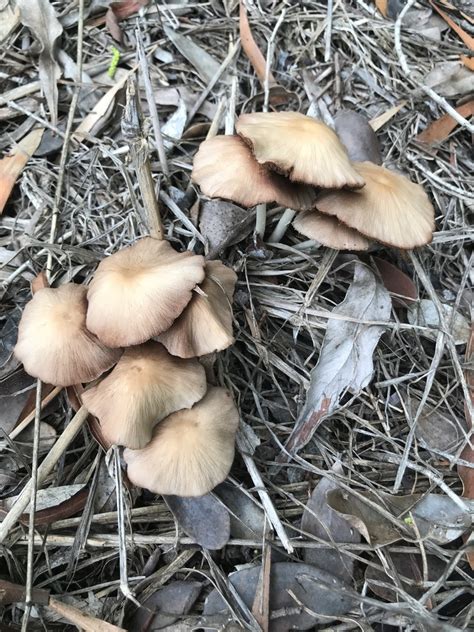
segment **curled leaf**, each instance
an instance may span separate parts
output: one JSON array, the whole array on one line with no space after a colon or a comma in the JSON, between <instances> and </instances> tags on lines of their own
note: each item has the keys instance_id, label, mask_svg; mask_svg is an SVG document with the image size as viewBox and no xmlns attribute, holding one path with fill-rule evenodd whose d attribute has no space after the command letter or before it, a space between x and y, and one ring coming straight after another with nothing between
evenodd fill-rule
<instances>
[{"instance_id":1,"label":"curled leaf","mask_svg":"<svg viewBox=\"0 0 474 632\"><path fill-rule=\"evenodd\" d=\"M56 126L57 120L58 90L57 83L61 75L61 70L57 60L57 48L58 40L63 32L63 28L57 17L56 12L48 0L17 0L17 5L20 11L21 20L22 24L28 27L33 35L39 42L41 49L38 62L39 70L39 78L42 90L47 102L52 124Z\"/></svg>"}]
</instances>

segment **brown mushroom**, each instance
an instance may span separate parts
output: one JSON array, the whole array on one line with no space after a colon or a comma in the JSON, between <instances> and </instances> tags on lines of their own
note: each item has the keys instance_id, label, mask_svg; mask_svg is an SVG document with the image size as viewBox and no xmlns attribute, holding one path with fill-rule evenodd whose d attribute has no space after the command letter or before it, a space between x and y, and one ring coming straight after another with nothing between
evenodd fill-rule
<instances>
[{"instance_id":1,"label":"brown mushroom","mask_svg":"<svg viewBox=\"0 0 474 632\"><path fill-rule=\"evenodd\" d=\"M205 495L228 476L233 460L235 437L239 422L239 414L230 394L223 388L211 387L204 398L190 409L176 412L156 426L151 442L142 450L124 450L124 458L128 467L127 471L128 477L133 484L159 494L184 496L184 497Z\"/></svg>"},{"instance_id":2,"label":"brown mushroom","mask_svg":"<svg viewBox=\"0 0 474 632\"><path fill-rule=\"evenodd\" d=\"M58 386L67 386L92 381L109 369L117 362L121 354L121 350L108 348L90 332L86 328L87 290L84 286L69 283L57 288L45 288L37 291L25 307L19 325L17 343L14 350L15 356L22 362L27 373L45 382Z\"/></svg>"},{"instance_id":3,"label":"brown mushroom","mask_svg":"<svg viewBox=\"0 0 474 632\"><path fill-rule=\"evenodd\" d=\"M237 278L236 273L219 261L207 261L206 266L206 276L204 281L194 293L193 297L183 312L168 330L162 334L158 338L171 354L184 358L200 356L225 349L234 342L232 330L232 299Z\"/></svg>"},{"instance_id":4,"label":"brown mushroom","mask_svg":"<svg viewBox=\"0 0 474 632\"><path fill-rule=\"evenodd\" d=\"M300 233L308 237L317 241L325 246L335 249L360 251L369 249L370 241L357 231L341 223L336 217L328 216L313 210L297 214L293 222L294 228Z\"/></svg>"},{"instance_id":5,"label":"brown mushroom","mask_svg":"<svg viewBox=\"0 0 474 632\"><path fill-rule=\"evenodd\" d=\"M154 426L175 411L190 408L205 395L207 386L204 367L196 360L185 360L171 356L162 345L156 342L149 342L125 350L120 360L111 373L98 384L82 393L82 399L87 409L98 418L105 438L112 444L125 446L134 449L144 448L151 439Z\"/></svg>"},{"instance_id":6,"label":"brown mushroom","mask_svg":"<svg viewBox=\"0 0 474 632\"><path fill-rule=\"evenodd\" d=\"M200 146L193 163L192 180L198 184L205 195L212 198L217 197L233 201L246 207L250 207L263 203L275 203L295 209L306 209L311 208L317 195L312 187L291 182L286 178L263 167L256 161L247 145L237 136L217 136L203 142Z\"/></svg>"},{"instance_id":7,"label":"brown mushroom","mask_svg":"<svg viewBox=\"0 0 474 632\"><path fill-rule=\"evenodd\" d=\"M95 334L106 344L111 347L128 346L142 343L166 330L181 313L191 299L193 288L204 279L204 258L188 252L177 253L168 242L146 237L127 248L123 249L101 261L89 287L88 295L87 328Z\"/></svg>"},{"instance_id":8,"label":"brown mushroom","mask_svg":"<svg viewBox=\"0 0 474 632\"><path fill-rule=\"evenodd\" d=\"M409 249L427 244L431 241L434 228L434 210L426 193L420 185L413 183L404 176L369 162L353 163L366 181L366 186L359 191L330 191L322 193L316 203L317 210L326 214L335 216L343 223L368 237L388 245L404 249Z\"/></svg>"},{"instance_id":9,"label":"brown mushroom","mask_svg":"<svg viewBox=\"0 0 474 632\"><path fill-rule=\"evenodd\" d=\"M291 181L300 182L327 189L352 188L364 187L364 179L353 167L341 142L334 131L320 121L296 112L273 112L271 113L253 113L240 115L236 125L237 133L249 144L258 163L289 177Z\"/></svg>"}]
</instances>

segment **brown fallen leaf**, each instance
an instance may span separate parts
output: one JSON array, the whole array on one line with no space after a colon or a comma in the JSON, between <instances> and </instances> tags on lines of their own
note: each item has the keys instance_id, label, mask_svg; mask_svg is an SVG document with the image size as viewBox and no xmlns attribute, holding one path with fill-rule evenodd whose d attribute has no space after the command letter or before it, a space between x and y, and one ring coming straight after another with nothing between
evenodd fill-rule
<instances>
[{"instance_id":1,"label":"brown fallen leaf","mask_svg":"<svg viewBox=\"0 0 474 632\"><path fill-rule=\"evenodd\" d=\"M110 33L114 39L120 43L123 43L123 34L119 24L119 22L129 17L135 13L141 8L146 6L149 0L123 0L116 2L112 2L109 7L105 16L105 23Z\"/></svg>"},{"instance_id":2,"label":"brown fallen leaf","mask_svg":"<svg viewBox=\"0 0 474 632\"><path fill-rule=\"evenodd\" d=\"M255 40L251 31L246 8L244 2L240 0L239 27L242 47L250 62L262 86L265 86L266 70L266 59L260 50ZM278 87L279 90L270 94L270 102L274 105L281 105L289 102L286 93L278 83L271 71L268 74L268 86L270 90Z\"/></svg>"},{"instance_id":3,"label":"brown fallen leaf","mask_svg":"<svg viewBox=\"0 0 474 632\"><path fill-rule=\"evenodd\" d=\"M31 282L31 290L32 294L33 294L42 289L49 288L49 283L45 271L41 271Z\"/></svg>"},{"instance_id":4,"label":"brown fallen leaf","mask_svg":"<svg viewBox=\"0 0 474 632\"><path fill-rule=\"evenodd\" d=\"M385 112L371 120L370 124L375 133L377 131L380 129L389 121L408 103L404 100L397 105L390 108Z\"/></svg>"},{"instance_id":5,"label":"brown fallen leaf","mask_svg":"<svg viewBox=\"0 0 474 632\"><path fill-rule=\"evenodd\" d=\"M471 334L466 351L466 368L465 372L467 385L470 393L471 402L474 404L474 369L472 365L474 361L474 325L471 330ZM463 484L463 496L471 500L474 500L474 468L460 465L456 468ZM474 465L474 449L467 443L459 458ZM472 431L473 427L473 420L470 414L469 408L466 401L465 408L466 421L468 429ZM470 566L474 571L474 551L469 551L467 556ZM473 441L473 437L471 433L471 442Z\"/></svg>"},{"instance_id":6,"label":"brown fallen leaf","mask_svg":"<svg viewBox=\"0 0 474 632\"><path fill-rule=\"evenodd\" d=\"M7 201L18 178L26 164L38 147L45 129L41 128L34 130L25 136L13 149L9 155L0 160L0 214L2 214Z\"/></svg>"},{"instance_id":7,"label":"brown fallen leaf","mask_svg":"<svg viewBox=\"0 0 474 632\"><path fill-rule=\"evenodd\" d=\"M395 20L401 11L404 5L400 0L375 0L376 7L385 18L389 18Z\"/></svg>"},{"instance_id":8,"label":"brown fallen leaf","mask_svg":"<svg viewBox=\"0 0 474 632\"><path fill-rule=\"evenodd\" d=\"M447 14L439 8L433 0L429 0L431 5L439 14L445 21L456 33L460 38L468 47L470 50L474 50L474 38L471 36L460 26Z\"/></svg>"},{"instance_id":9,"label":"brown fallen leaf","mask_svg":"<svg viewBox=\"0 0 474 632\"><path fill-rule=\"evenodd\" d=\"M36 527L49 525L60 520L66 519L80 512L84 509L88 495L88 489L83 486L73 485L50 489L42 490L38 493L38 498L40 503L44 501L45 506L43 508L39 507L35 514L35 523ZM0 522L11 507L12 498L4 501L0 501ZM29 522L29 512L27 511L20 516L20 522L26 526ZM51 498L45 497L49 494Z\"/></svg>"},{"instance_id":10,"label":"brown fallen leaf","mask_svg":"<svg viewBox=\"0 0 474 632\"><path fill-rule=\"evenodd\" d=\"M439 143L445 140L458 124L456 120L452 118L449 114L445 114L440 118L432 123L415 138L419 142L429 144ZM460 115L466 118L474 115L474 99L471 99L470 101L455 109Z\"/></svg>"},{"instance_id":11,"label":"brown fallen leaf","mask_svg":"<svg viewBox=\"0 0 474 632\"><path fill-rule=\"evenodd\" d=\"M474 72L474 57L470 57L466 55L461 55L460 58L461 62L470 70Z\"/></svg>"},{"instance_id":12,"label":"brown fallen leaf","mask_svg":"<svg viewBox=\"0 0 474 632\"><path fill-rule=\"evenodd\" d=\"M374 256L373 260L385 286L388 291L395 296L392 296L392 304L397 307L404 307L408 304L416 301L418 297L418 293L415 285L411 279L394 265L385 260Z\"/></svg>"},{"instance_id":13,"label":"brown fallen leaf","mask_svg":"<svg viewBox=\"0 0 474 632\"><path fill-rule=\"evenodd\" d=\"M52 124L55 126L57 122L58 96L57 82L61 76L61 69L57 60L57 42L63 32L63 26L59 21L55 10L48 0L17 0L17 5L20 10L21 23L30 29L31 33L40 44L40 52L38 62L38 72L42 90L47 102Z\"/></svg>"}]
</instances>

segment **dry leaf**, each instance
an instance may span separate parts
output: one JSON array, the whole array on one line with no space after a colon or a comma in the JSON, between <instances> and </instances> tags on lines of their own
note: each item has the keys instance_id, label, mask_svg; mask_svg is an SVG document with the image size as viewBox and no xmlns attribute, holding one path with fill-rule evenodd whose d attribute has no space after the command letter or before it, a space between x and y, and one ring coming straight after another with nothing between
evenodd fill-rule
<instances>
[{"instance_id":1,"label":"dry leaf","mask_svg":"<svg viewBox=\"0 0 474 632\"><path fill-rule=\"evenodd\" d=\"M355 527L371 545L378 546L387 545L407 537L414 540L420 537L439 544L445 544L458 538L471 527L471 517L468 510L462 510L451 498L438 494L415 494L398 496L383 492L361 491L357 496L344 490L337 489L327 493L327 504ZM393 520L383 514L382 510L391 515Z\"/></svg>"},{"instance_id":2,"label":"dry leaf","mask_svg":"<svg viewBox=\"0 0 474 632\"><path fill-rule=\"evenodd\" d=\"M472 72L460 62L455 61L439 62L434 66L433 70L429 72L424 81L425 85L436 90L441 96L450 97L462 96L474 92L474 73Z\"/></svg>"},{"instance_id":3,"label":"dry leaf","mask_svg":"<svg viewBox=\"0 0 474 632\"><path fill-rule=\"evenodd\" d=\"M35 524L38 526L51 524L59 520L66 519L80 512L84 508L88 495L88 491L84 486L75 484L58 487L53 487L38 491L36 501ZM17 496L0 501L0 514L9 511L19 496ZM29 520L29 506L19 519L26 525Z\"/></svg>"},{"instance_id":4,"label":"dry leaf","mask_svg":"<svg viewBox=\"0 0 474 632\"><path fill-rule=\"evenodd\" d=\"M213 78L219 71L220 67L220 63L206 51L194 42L190 36L181 35L171 28L165 25L164 30L166 36L178 50L198 72L201 77L206 83L210 83ZM226 81L229 76L224 73L221 77L221 81Z\"/></svg>"},{"instance_id":5,"label":"dry leaf","mask_svg":"<svg viewBox=\"0 0 474 632\"><path fill-rule=\"evenodd\" d=\"M141 607L127 620L127 629L137 632L155 632L171 625L181 617L189 612L201 592L202 586L199 582L177 580L156 591L149 597L144 600Z\"/></svg>"},{"instance_id":6,"label":"dry leaf","mask_svg":"<svg viewBox=\"0 0 474 632\"><path fill-rule=\"evenodd\" d=\"M58 92L57 83L61 75L61 70L56 58L57 41L63 32L63 28L57 17L54 9L48 0L17 0L17 4L20 11L22 24L29 28L33 36L39 41L41 49L39 57L39 78L42 90L47 102L52 124L56 127L57 121Z\"/></svg>"},{"instance_id":7,"label":"dry leaf","mask_svg":"<svg viewBox=\"0 0 474 632\"><path fill-rule=\"evenodd\" d=\"M474 57L472 57L465 55L461 55L460 58L461 61L469 70L474 72Z\"/></svg>"},{"instance_id":8,"label":"dry leaf","mask_svg":"<svg viewBox=\"0 0 474 632\"><path fill-rule=\"evenodd\" d=\"M4 41L10 34L16 28L20 22L20 12L17 6L13 3L5 2L0 11L0 43Z\"/></svg>"},{"instance_id":9,"label":"dry leaf","mask_svg":"<svg viewBox=\"0 0 474 632\"><path fill-rule=\"evenodd\" d=\"M291 453L297 452L309 441L320 423L336 410L340 399L348 390L355 395L370 383L373 371L373 352L384 330L382 325L365 324L375 321L388 321L390 316L391 302L389 294L370 269L356 261L353 281L343 302L334 309L328 323L317 365L312 371L306 402L286 443L286 449ZM286 454L279 457L280 462L286 460Z\"/></svg>"},{"instance_id":10,"label":"dry leaf","mask_svg":"<svg viewBox=\"0 0 474 632\"><path fill-rule=\"evenodd\" d=\"M110 4L105 17L105 23L113 38L117 41L121 43L123 42L123 34L119 24L119 22L129 17L148 4L149 0L124 0L119 2L113 2Z\"/></svg>"},{"instance_id":11,"label":"dry leaf","mask_svg":"<svg viewBox=\"0 0 474 632\"><path fill-rule=\"evenodd\" d=\"M322 478L316 486L306 506L302 517L301 528L303 532L308 533L333 544L338 543L357 543L361 541L360 534L343 518L328 505L326 497L328 492L338 488L338 484L327 478ZM335 546L325 549L319 549L304 548L304 562L328 571L345 583L350 585L353 581L354 558L340 551ZM341 473L343 468L339 465L333 467L333 471Z\"/></svg>"},{"instance_id":12,"label":"dry leaf","mask_svg":"<svg viewBox=\"0 0 474 632\"><path fill-rule=\"evenodd\" d=\"M429 0L432 6L446 22L457 34L460 38L466 45L469 49L474 51L474 38L471 36L461 27L448 15L438 7L436 3L431 0Z\"/></svg>"},{"instance_id":13,"label":"dry leaf","mask_svg":"<svg viewBox=\"0 0 474 632\"><path fill-rule=\"evenodd\" d=\"M395 20L403 8L404 4L403 4L402 0L375 0L376 8L381 12L384 17L389 18Z\"/></svg>"},{"instance_id":14,"label":"dry leaf","mask_svg":"<svg viewBox=\"0 0 474 632\"><path fill-rule=\"evenodd\" d=\"M187 109L184 100L180 99L177 109L161 128L162 134L171 140L165 139L164 142L165 148L170 149L178 141L182 138L183 132L185 127L187 116Z\"/></svg>"},{"instance_id":15,"label":"dry leaf","mask_svg":"<svg viewBox=\"0 0 474 632\"><path fill-rule=\"evenodd\" d=\"M263 87L265 86L266 70L266 59L260 50L254 38L250 28L246 8L243 0L240 0L239 26L240 32L240 36L242 47L256 73L259 80ZM268 89L277 88L279 89L270 94L270 102L274 105L281 105L288 102L288 96L285 95L286 91L279 85L271 71L268 73Z\"/></svg>"},{"instance_id":16,"label":"dry leaf","mask_svg":"<svg viewBox=\"0 0 474 632\"><path fill-rule=\"evenodd\" d=\"M318 623L328 624L331 620L349 611L354 606L353 601L344 593L345 585L330 573L303 563L279 562L272 565L270 573L270 608L271 632L286 632L292 629L308 630ZM260 574L260 566L252 566L229 574L229 580L247 607L252 608ZM226 602L215 588L207 597L204 607L204 615L211 615L227 611Z\"/></svg>"},{"instance_id":17,"label":"dry leaf","mask_svg":"<svg viewBox=\"0 0 474 632\"><path fill-rule=\"evenodd\" d=\"M50 286L48 281L47 276L45 271L41 271L31 282L31 290L32 294L33 294L42 289L49 288Z\"/></svg>"},{"instance_id":18,"label":"dry leaf","mask_svg":"<svg viewBox=\"0 0 474 632\"><path fill-rule=\"evenodd\" d=\"M422 559L420 555L416 555L407 553L396 553L390 552L389 557L396 572L396 576L405 592L418 600L423 596L424 592L429 589L429 585L425 584ZM366 581L373 592L381 598L393 603L402 600L398 591L390 586L397 585L390 575L369 565L366 570L365 577ZM435 582L442 576L446 566L440 559L432 555L428 555L425 559L427 570L426 582Z\"/></svg>"},{"instance_id":19,"label":"dry leaf","mask_svg":"<svg viewBox=\"0 0 474 632\"><path fill-rule=\"evenodd\" d=\"M429 450L451 454L455 454L464 440L466 429L462 419L458 419L456 416L443 413L436 409L425 409L421 414L418 419L415 430L415 435L422 446ZM420 402L415 400L415 406L418 407Z\"/></svg>"},{"instance_id":20,"label":"dry leaf","mask_svg":"<svg viewBox=\"0 0 474 632\"><path fill-rule=\"evenodd\" d=\"M175 496L162 496L182 529L202 547L211 550L218 550L225 546L230 536L230 522L229 515L223 504L210 493L200 497L191 497L187 498Z\"/></svg>"},{"instance_id":21,"label":"dry leaf","mask_svg":"<svg viewBox=\"0 0 474 632\"><path fill-rule=\"evenodd\" d=\"M26 136L14 147L9 155L0 160L0 215L2 214L7 201L18 178L26 164L33 154L39 145L45 129L41 128L32 131Z\"/></svg>"},{"instance_id":22,"label":"dry leaf","mask_svg":"<svg viewBox=\"0 0 474 632\"><path fill-rule=\"evenodd\" d=\"M406 105L407 101L403 101L389 109L385 112L371 120L370 124L375 133L377 131L380 129L389 121Z\"/></svg>"},{"instance_id":23,"label":"dry leaf","mask_svg":"<svg viewBox=\"0 0 474 632\"><path fill-rule=\"evenodd\" d=\"M373 260L387 290L392 294L392 302L395 307L404 307L417 300L418 296L417 288L411 279L394 265L378 257L373 256Z\"/></svg>"},{"instance_id":24,"label":"dry leaf","mask_svg":"<svg viewBox=\"0 0 474 632\"><path fill-rule=\"evenodd\" d=\"M426 329L420 330L420 334L432 340L436 340L440 323L438 311L434 303L428 299L422 299L417 304L410 307L407 314L409 323ZM470 326L466 318L459 312L454 310L450 305L442 304L442 308L444 320L453 339L455 345L462 345L468 342L470 335Z\"/></svg>"},{"instance_id":25,"label":"dry leaf","mask_svg":"<svg viewBox=\"0 0 474 632\"><path fill-rule=\"evenodd\" d=\"M116 82L114 86L109 89L96 104L92 111L87 115L74 132L74 136L81 137L89 135L96 135L104 125L113 106L117 94L125 85L129 76L134 72L134 68L131 71L124 73L122 77Z\"/></svg>"},{"instance_id":26,"label":"dry leaf","mask_svg":"<svg viewBox=\"0 0 474 632\"><path fill-rule=\"evenodd\" d=\"M199 229L209 246L209 258L213 258L227 247L236 243L245 237L252 229L253 215L232 203L220 200L211 200L203 202L199 218Z\"/></svg>"},{"instance_id":27,"label":"dry leaf","mask_svg":"<svg viewBox=\"0 0 474 632\"><path fill-rule=\"evenodd\" d=\"M417 135L416 140L419 142L430 144L439 143L445 140L458 124L458 122L447 113L440 118L429 125L424 131ZM468 118L474 114L474 99L473 99L455 109L463 117Z\"/></svg>"},{"instance_id":28,"label":"dry leaf","mask_svg":"<svg viewBox=\"0 0 474 632\"><path fill-rule=\"evenodd\" d=\"M223 502L229 511L230 519L230 529L231 535L235 538L247 539L252 540L263 538L265 527L265 513L256 500L254 500L247 494L239 488L229 483L224 482L215 488L214 492Z\"/></svg>"}]
</instances>

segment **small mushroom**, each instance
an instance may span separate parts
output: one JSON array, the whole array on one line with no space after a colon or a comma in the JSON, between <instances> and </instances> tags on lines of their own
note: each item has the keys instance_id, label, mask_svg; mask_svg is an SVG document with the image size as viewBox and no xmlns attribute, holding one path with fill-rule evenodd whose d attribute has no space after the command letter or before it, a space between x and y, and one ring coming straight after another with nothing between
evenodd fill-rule
<instances>
[{"instance_id":1,"label":"small mushroom","mask_svg":"<svg viewBox=\"0 0 474 632\"><path fill-rule=\"evenodd\" d=\"M211 387L204 398L189 410L182 410L174 413L156 426L151 442L142 450L124 450L124 458L128 467L127 471L128 477L133 484L159 494L188 497L205 495L228 476L233 460L235 437L239 422L239 414L229 392L223 388Z\"/></svg>"},{"instance_id":2,"label":"small mushroom","mask_svg":"<svg viewBox=\"0 0 474 632\"><path fill-rule=\"evenodd\" d=\"M322 193L316 203L316 209L326 214L335 216L343 223L368 237L388 245L403 249L409 249L427 244L431 241L434 228L434 210L426 193L420 185L413 183L404 176L369 162L353 163L366 182L366 186L359 191L330 191Z\"/></svg>"},{"instance_id":3,"label":"small mushroom","mask_svg":"<svg viewBox=\"0 0 474 632\"><path fill-rule=\"evenodd\" d=\"M15 356L22 362L27 373L47 383L58 386L67 386L92 381L113 366L120 358L121 350L108 348L86 329L87 288L77 284L69 283L57 288L45 288L37 291L25 307L19 325L18 340L14 350Z\"/></svg>"},{"instance_id":4,"label":"small mushroom","mask_svg":"<svg viewBox=\"0 0 474 632\"><path fill-rule=\"evenodd\" d=\"M378 165L382 165L382 157L378 139L367 118L360 113L352 110L340 110L334 118L335 130L338 136L345 148L351 161L359 162L368 161Z\"/></svg>"},{"instance_id":5,"label":"small mushroom","mask_svg":"<svg viewBox=\"0 0 474 632\"><path fill-rule=\"evenodd\" d=\"M369 249L370 241L357 231L341 223L336 217L328 216L313 210L297 214L293 222L294 228L300 233L328 247L335 249L360 251Z\"/></svg>"},{"instance_id":6,"label":"small mushroom","mask_svg":"<svg viewBox=\"0 0 474 632\"><path fill-rule=\"evenodd\" d=\"M300 182L327 189L351 188L360 188L364 186L364 179L354 168L347 155L346 150L334 131L320 121L297 112L245 113L239 117L236 126L237 132L251 148L258 163L289 177L291 181Z\"/></svg>"},{"instance_id":7,"label":"small mushroom","mask_svg":"<svg viewBox=\"0 0 474 632\"><path fill-rule=\"evenodd\" d=\"M209 197L213 198L217 197L233 201L246 207L250 207L263 203L277 203L284 206L296 209L308 209L312 207L316 197L315 191L309 186L293 183L286 178L259 165L248 146L237 136L217 136L202 142L194 159L192 175L193 181L199 185L203 193Z\"/></svg>"},{"instance_id":8,"label":"small mushroom","mask_svg":"<svg viewBox=\"0 0 474 632\"><path fill-rule=\"evenodd\" d=\"M89 287L88 295L87 328L99 337L101 341L111 347L128 346L142 343L166 330L181 313L192 298L192 289L204 279L204 258L188 251L180 253L176 252L167 241L146 237L129 247L125 248L101 261Z\"/></svg>"},{"instance_id":9,"label":"small mushroom","mask_svg":"<svg viewBox=\"0 0 474 632\"><path fill-rule=\"evenodd\" d=\"M184 358L200 356L225 349L234 342L232 330L232 300L237 277L234 271L219 261L207 261L206 266L206 276L204 281L194 293L193 297L183 312L168 330L162 334L158 338L171 354Z\"/></svg>"},{"instance_id":10,"label":"small mushroom","mask_svg":"<svg viewBox=\"0 0 474 632\"><path fill-rule=\"evenodd\" d=\"M151 439L154 426L175 411L190 408L205 395L207 386L204 367L196 360L185 360L171 356L162 345L156 342L150 342L125 350L120 360L111 373L97 385L85 391L82 395L82 399L87 409L99 419L105 439L112 444L125 446L134 449L144 448Z\"/></svg>"}]
</instances>

